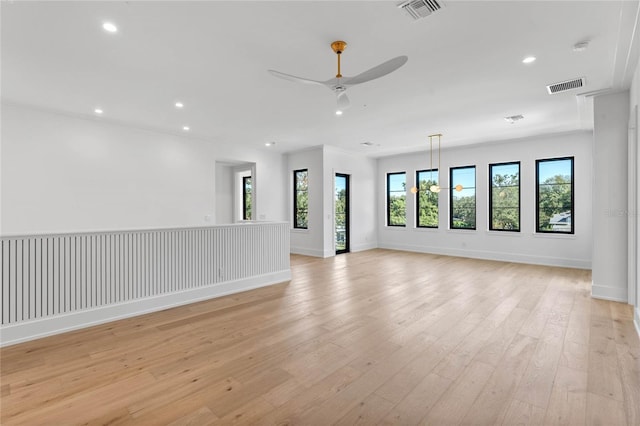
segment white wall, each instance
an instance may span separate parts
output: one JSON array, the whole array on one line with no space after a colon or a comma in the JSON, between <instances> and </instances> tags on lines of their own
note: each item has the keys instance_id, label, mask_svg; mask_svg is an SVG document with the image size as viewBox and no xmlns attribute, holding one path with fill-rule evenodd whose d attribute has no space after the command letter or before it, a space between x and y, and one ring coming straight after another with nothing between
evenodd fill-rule
<instances>
[{"instance_id":1,"label":"white wall","mask_svg":"<svg viewBox=\"0 0 640 426\"><path fill-rule=\"evenodd\" d=\"M413 187L416 170L429 169L429 151L379 159L377 180L378 240L379 247L471 257L550 265L590 268L592 255L591 209L592 205L592 132L577 132L567 134L542 136L479 146L470 146L442 150L440 181L442 186L448 186L448 172L450 167L476 165L477 230L448 230L448 190L443 190L439 197L439 229L415 229L415 196L408 192L407 200L407 228L389 227L385 226L386 173L407 171L407 188ZM575 198L575 235L535 234L535 159L574 156ZM521 232L517 233L494 231L488 231L488 163L521 161ZM446 134L441 143L446 149ZM434 158L434 168L437 162Z\"/></svg>"},{"instance_id":2,"label":"white wall","mask_svg":"<svg viewBox=\"0 0 640 426\"><path fill-rule=\"evenodd\" d=\"M376 160L357 155L325 145L324 150L324 183L325 187L324 194L325 199L324 208L325 225L324 230L324 252L326 257L335 255L334 193L335 189L335 173L350 174L350 251L354 252L377 247L377 213L375 208L377 173Z\"/></svg>"},{"instance_id":3,"label":"white wall","mask_svg":"<svg viewBox=\"0 0 640 426\"><path fill-rule=\"evenodd\" d=\"M324 209L323 182L323 148L320 146L287 154L287 175L288 213L287 218L291 224L291 252L295 253L319 257L324 257L324 224L323 213ZM308 204L309 212L307 229L293 229L293 170L308 169Z\"/></svg>"},{"instance_id":4,"label":"white wall","mask_svg":"<svg viewBox=\"0 0 640 426\"><path fill-rule=\"evenodd\" d=\"M636 181L630 185L635 192L635 197L630 197L634 203L628 207L629 219L633 224L631 227L635 232L630 237L636 252L630 252L628 259L630 265L635 266L635 273L629 285L634 290L629 293L633 297L629 302L634 305L634 321L638 332L640 335L640 271L638 267L640 263L640 175L638 168L640 165L640 130L638 130L639 125L637 116L640 103L640 61L636 67L630 90L630 113L635 116L631 124L635 124L635 130L631 135L630 145L635 148L635 156L629 159L629 178Z\"/></svg>"},{"instance_id":5,"label":"white wall","mask_svg":"<svg viewBox=\"0 0 640 426\"><path fill-rule=\"evenodd\" d=\"M248 149L227 144L162 133L109 123L105 120L80 118L11 104L2 104L2 150L1 167L2 216L1 231L3 235L100 230L109 230L209 225L204 216L215 214L215 160L232 160L256 163L256 193L266 195L257 202L257 217L261 220L287 220L285 196L286 180L282 155L272 152Z\"/></svg>"},{"instance_id":6,"label":"white wall","mask_svg":"<svg viewBox=\"0 0 640 426\"><path fill-rule=\"evenodd\" d=\"M234 222L233 218L234 204L234 174L232 166L220 163L216 163L215 168L215 224L229 224Z\"/></svg>"},{"instance_id":7,"label":"white wall","mask_svg":"<svg viewBox=\"0 0 640 426\"><path fill-rule=\"evenodd\" d=\"M629 100L629 93L625 92L600 96L594 98L594 143L593 210L593 230L592 295L599 298L627 302L628 284L627 275L628 203L627 185Z\"/></svg>"}]
</instances>

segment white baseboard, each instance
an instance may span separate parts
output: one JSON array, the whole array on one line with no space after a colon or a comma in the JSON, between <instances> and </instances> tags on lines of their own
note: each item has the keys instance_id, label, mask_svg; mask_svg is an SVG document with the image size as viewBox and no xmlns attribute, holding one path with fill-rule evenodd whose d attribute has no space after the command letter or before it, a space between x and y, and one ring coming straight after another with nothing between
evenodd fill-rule
<instances>
[{"instance_id":1,"label":"white baseboard","mask_svg":"<svg viewBox=\"0 0 640 426\"><path fill-rule=\"evenodd\" d=\"M606 300L619 302L628 303L627 296L627 287L616 287L597 285L592 282L592 286L591 295L594 298Z\"/></svg>"},{"instance_id":2,"label":"white baseboard","mask_svg":"<svg viewBox=\"0 0 640 426\"><path fill-rule=\"evenodd\" d=\"M299 247L292 247L294 246L290 247L290 253L315 257L326 257L324 256L324 252L323 250L319 250Z\"/></svg>"},{"instance_id":3,"label":"white baseboard","mask_svg":"<svg viewBox=\"0 0 640 426\"><path fill-rule=\"evenodd\" d=\"M472 250L452 249L438 247L409 245L393 243L386 243L382 242L378 244L379 248L399 250L424 253L462 257L510 262L551 266L566 267L582 269L591 269L591 260L586 260L553 257L535 256L513 253Z\"/></svg>"},{"instance_id":4,"label":"white baseboard","mask_svg":"<svg viewBox=\"0 0 640 426\"><path fill-rule=\"evenodd\" d=\"M373 242L375 243L370 243L353 245L350 247L350 251L353 252L357 252L375 249L379 247L378 246L377 243Z\"/></svg>"},{"instance_id":5,"label":"white baseboard","mask_svg":"<svg viewBox=\"0 0 640 426\"><path fill-rule=\"evenodd\" d=\"M108 322L131 317L209 299L245 291L291 280L291 269L276 272L228 282L218 283L204 287L166 294L108 306L19 323L0 327L0 347L12 345L31 340L84 328Z\"/></svg>"}]
</instances>

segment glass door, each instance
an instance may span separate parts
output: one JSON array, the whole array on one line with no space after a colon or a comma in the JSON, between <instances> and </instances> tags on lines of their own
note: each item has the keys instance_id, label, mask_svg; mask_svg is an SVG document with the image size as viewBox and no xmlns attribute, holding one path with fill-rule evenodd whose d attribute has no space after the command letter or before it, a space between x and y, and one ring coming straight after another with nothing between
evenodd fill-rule
<instances>
[{"instance_id":1,"label":"glass door","mask_svg":"<svg viewBox=\"0 0 640 426\"><path fill-rule=\"evenodd\" d=\"M336 254L346 253L349 252L349 206L350 202L349 189L349 175L336 173L335 178L335 196L334 201L335 211L334 215L335 221L334 227L335 231L335 242Z\"/></svg>"}]
</instances>

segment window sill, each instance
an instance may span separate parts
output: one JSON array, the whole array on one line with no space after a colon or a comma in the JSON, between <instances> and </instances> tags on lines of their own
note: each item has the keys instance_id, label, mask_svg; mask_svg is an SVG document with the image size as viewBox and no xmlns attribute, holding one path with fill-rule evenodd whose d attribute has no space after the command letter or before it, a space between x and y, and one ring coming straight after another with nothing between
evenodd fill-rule
<instances>
[{"instance_id":1,"label":"window sill","mask_svg":"<svg viewBox=\"0 0 640 426\"><path fill-rule=\"evenodd\" d=\"M477 229L453 229L449 228L448 227L447 232L452 233L469 234L467 233L473 232L477 232Z\"/></svg>"},{"instance_id":2,"label":"window sill","mask_svg":"<svg viewBox=\"0 0 640 426\"><path fill-rule=\"evenodd\" d=\"M531 235L536 238L560 239L575 240L577 235L573 234L565 234L543 233L539 233L535 232Z\"/></svg>"},{"instance_id":3,"label":"window sill","mask_svg":"<svg viewBox=\"0 0 640 426\"><path fill-rule=\"evenodd\" d=\"M435 233L440 231L440 228L419 227L418 227L414 227L414 230L420 232Z\"/></svg>"},{"instance_id":4,"label":"window sill","mask_svg":"<svg viewBox=\"0 0 640 426\"><path fill-rule=\"evenodd\" d=\"M520 231L521 232L513 231L504 231L490 230L486 230L486 234L488 235L495 236L501 236L518 237L522 237L523 233Z\"/></svg>"},{"instance_id":5,"label":"window sill","mask_svg":"<svg viewBox=\"0 0 640 426\"><path fill-rule=\"evenodd\" d=\"M405 226L391 226L387 225L386 224L385 229L389 230L400 231L406 231L407 229L407 227Z\"/></svg>"}]
</instances>

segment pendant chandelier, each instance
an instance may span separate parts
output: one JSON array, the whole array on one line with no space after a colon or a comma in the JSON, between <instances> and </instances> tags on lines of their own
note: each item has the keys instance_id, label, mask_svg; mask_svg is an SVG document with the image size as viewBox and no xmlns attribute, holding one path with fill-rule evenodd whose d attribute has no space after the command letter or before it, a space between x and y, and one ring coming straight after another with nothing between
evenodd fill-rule
<instances>
[{"instance_id":1,"label":"pendant chandelier","mask_svg":"<svg viewBox=\"0 0 640 426\"><path fill-rule=\"evenodd\" d=\"M438 146L437 149L438 161L437 165L438 175L438 182L434 184L429 187L429 191L433 193L439 193L443 189L450 189L439 185L440 177L439 179L441 169L440 165L441 153L441 140L442 134L438 134L433 134L428 136L429 140L430 148L430 181L434 182L433 177L433 139L437 137L437 142ZM463 190L463 186L459 184L452 188L459 192ZM411 188L411 192L415 194L418 192L418 188L414 186Z\"/></svg>"}]
</instances>

